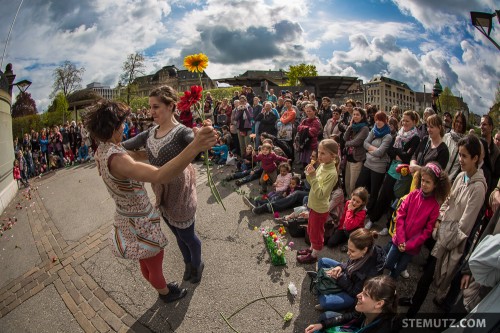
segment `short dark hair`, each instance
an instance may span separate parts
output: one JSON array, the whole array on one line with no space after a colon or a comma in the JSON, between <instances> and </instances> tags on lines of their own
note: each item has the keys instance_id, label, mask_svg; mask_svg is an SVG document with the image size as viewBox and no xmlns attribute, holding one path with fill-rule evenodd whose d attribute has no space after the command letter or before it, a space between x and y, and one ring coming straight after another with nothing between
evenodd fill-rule
<instances>
[{"instance_id":1,"label":"short dark hair","mask_svg":"<svg viewBox=\"0 0 500 333\"><path fill-rule=\"evenodd\" d=\"M121 102L118 102L102 99L88 109L84 116L84 121L85 127L90 134L90 136L96 140L103 142L108 141L113 136L113 132L119 128L126 119L126 118L130 112L130 108L125 104Z\"/></svg>"}]
</instances>

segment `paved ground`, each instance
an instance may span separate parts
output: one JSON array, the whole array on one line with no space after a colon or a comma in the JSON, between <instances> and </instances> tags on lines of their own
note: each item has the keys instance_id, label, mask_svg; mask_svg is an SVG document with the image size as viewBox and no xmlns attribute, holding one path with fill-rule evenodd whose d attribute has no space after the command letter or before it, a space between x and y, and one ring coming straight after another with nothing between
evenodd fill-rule
<instances>
[{"instance_id":1,"label":"paved ground","mask_svg":"<svg viewBox=\"0 0 500 333\"><path fill-rule=\"evenodd\" d=\"M301 332L320 315L313 308L316 301L309 291L309 281L304 272L315 269L313 265L296 265L295 252L287 253L288 266L276 267L271 265L261 237L253 230L255 226L275 226L270 215L254 216L243 203L241 197L242 192L257 193L258 185L251 184L238 190L231 184L218 185L228 211L214 203L203 171L199 171L197 191L199 200L196 229L203 243L203 253L206 266L203 279L199 285L183 283L189 290L189 295L178 303L166 304L158 301L155 291L144 282L136 262L118 259L111 254L108 239L114 209L114 205L98 175L94 163L58 171L33 181L31 194L22 189L0 218L7 225L9 218L16 223L0 237L0 332L128 332L232 332L220 314L229 316L249 302L264 295L286 295L288 282L294 282L300 292L295 299L288 296L267 299L276 311L260 299L229 319L231 324L238 332ZM164 230L170 242L165 249L164 271L169 280L180 281L183 269L181 256L171 232ZM412 264L410 268L411 279L400 282L400 291L405 294L412 290L418 276L418 264ZM345 260L345 255L325 248L321 255ZM291 322L285 323L276 312L282 315L291 311L294 315ZM216 179L221 179L228 173L229 169L214 170ZM300 248L304 246L303 240L289 238ZM424 307L429 311L435 310L430 301ZM389 238L383 237L378 242L385 245Z\"/></svg>"}]
</instances>

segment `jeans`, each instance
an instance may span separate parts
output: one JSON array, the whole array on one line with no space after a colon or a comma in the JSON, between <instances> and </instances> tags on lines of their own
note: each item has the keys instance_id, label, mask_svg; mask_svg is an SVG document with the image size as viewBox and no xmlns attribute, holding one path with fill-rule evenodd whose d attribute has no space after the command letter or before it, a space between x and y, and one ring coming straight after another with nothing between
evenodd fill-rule
<instances>
[{"instance_id":1,"label":"jeans","mask_svg":"<svg viewBox=\"0 0 500 333\"><path fill-rule=\"evenodd\" d=\"M392 244L386 258L385 267L390 270L390 276L395 279L397 279L401 273L406 269L408 264L411 260L413 256L405 252L400 252L398 248L395 244Z\"/></svg>"},{"instance_id":2,"label":"jeans","mask_svg":"<svg viewBox=\"0 0 500 333\"><path fill-rule=\"evenodd\" d=\"M304 197L308 196L308 192L304 191L296 191L291 194L285 198L280 199L272 203L272 207L274 211L281 211L298 206L302 205Z\"/></svg>"},{"instance_id":3,"label":"jeans","mask_svg":"<svg viewBox=\"0 0 500 333\"><path fill-rule=\"evenodd\" d=\"M199 267L201 263L201 242L194 231L194 227L195 223L191 224L191 226L187 228L183 229L178 228L170 224L169 223L165 216L163 216L164 219L168 227L169 227L176 238L177 243L183 257L184 263L191 263L195 267Z\"/></svg>"},{"instance_id":4,"label":"jeans","mask_svg":"<svg viewBox=\"0 0 500 333\"><path fill-rule=\"evenodd\" d=\"M326 295L320 295L318 298L320 305L324 310L335 311L337 312L343 310L348 309L354 306L356 302L356 299L346 292L344 291L338 293ZM325 268L330 268L335 267L340 265L340 263L332 259L328 258L321 258L318 262L318 270Z\"/></svg>"}]
</instances>

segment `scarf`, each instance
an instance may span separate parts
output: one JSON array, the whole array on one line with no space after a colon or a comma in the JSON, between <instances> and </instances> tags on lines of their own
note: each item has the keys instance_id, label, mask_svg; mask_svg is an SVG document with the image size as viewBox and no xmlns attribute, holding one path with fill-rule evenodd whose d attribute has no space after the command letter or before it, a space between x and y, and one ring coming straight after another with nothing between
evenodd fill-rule
<instances>
[{"instance_id":1,"label":"scarf","mask_svg":"<svg viewBox=\"0 0 500 333\"><path fill-rule=\"evenodd\" d=\"M360 131L363 127L368 126L368 124L364 121L362 121L358 123L353 123L351 127L353 132L356 133Z\"/></svg>"},{"instance_id":2,"label":"scarf","mask_svg":"<svg viewBox=\"0 0 500 333\"><path fill-rule=\"evenodd\" d=\"M456 144L462 137L463 139L464 134L456 133L453 129L449 132L452 139Z\"/></svg>"},{"instance_id":3,"label":"scarf","mask_svg":"<svg viewBox=\"0 0 500 333\"><path fill-rule=\"evenodd\" d=\"M374 246L372 246L370 250L362 257L358 259L354 260L349 259L346 266L346 270L345 270L349 278L350 277L351 277L353 273L360 269L368 260L372 255L374 250Z\"/></svg>"},{"instance_id":4,"label":"scarf","mask_svg":"<svg viewBox=\"0 0 500 333\"><path fill-rule=\"evenodd\" d=\"M386 124L380 129L376 126L374 126L372 131L374 134L375 138L380 138L385 136L386 135L391 133L390 127Z\"/></svg>"},{"instance_id":5,"label":"scarf","mask_svg":"<svg viewBox=\"0 0 500 333\"><path fill-rule=\"evenodd\" d=\"M399 148L403 148L403 145L410 141L414 136L418 136L419 133L417 128L413 127L412 129L406 132L404 132L404 128L401 128L398 132L393 147L399 149Z\"/></svg>"}]
</instances>

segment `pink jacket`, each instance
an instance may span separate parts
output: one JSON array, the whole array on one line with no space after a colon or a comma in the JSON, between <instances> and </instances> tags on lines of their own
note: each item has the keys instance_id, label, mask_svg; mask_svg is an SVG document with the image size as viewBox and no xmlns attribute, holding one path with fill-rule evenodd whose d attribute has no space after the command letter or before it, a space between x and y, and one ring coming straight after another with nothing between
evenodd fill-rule
<instances>
[{"instance_id":1,"label":"pink jacket","mask_svg":"<svg viewBox=\"0 0 500 333\"><path fill-rule=\"evenodd\" d=\"M364 209L356 212L347 208L351 200L347 200L345 204L343 213L339 223L338 230L344 230L349 232L364 226L364 222L366 215L366 210Z\"/></svg>"},{"instance_id":2,"label":"pink jacket","mask_svg":"<svg viewBox=\"0 0 500 333\"><path fill-rule=\"evenodd\" d=\"M407 195L401 204L397 211L396 226L396 230L392 239L393 244L397 246L402 243L406 243L406 253L413 255L418 255L423 244L427 239L431 237L434 226L439 215L440 206L433 195L425 197L420 189L416 189Z\"/></svg>"}]
</instances>

